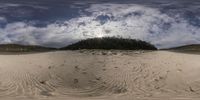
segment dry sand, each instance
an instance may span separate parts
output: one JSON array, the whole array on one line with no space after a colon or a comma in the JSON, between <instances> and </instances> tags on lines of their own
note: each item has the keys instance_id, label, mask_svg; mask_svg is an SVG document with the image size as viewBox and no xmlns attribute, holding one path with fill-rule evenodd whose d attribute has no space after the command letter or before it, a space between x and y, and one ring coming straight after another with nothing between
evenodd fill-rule
<instances>
[{"instance_id":1,"label":"dry sand","mask_svg":"<svg viewBox=\"0 0 200 100\"><path fill-rule=\"evenodd\" d=\"M3 100L53 100L200 100L200 55L187 54L164 51L156 51L152 52L140 51L92 51L83 50L81 51L62 51L31 54L9 55L0 55L0 99Z\"/></svg>"}]
</instances>

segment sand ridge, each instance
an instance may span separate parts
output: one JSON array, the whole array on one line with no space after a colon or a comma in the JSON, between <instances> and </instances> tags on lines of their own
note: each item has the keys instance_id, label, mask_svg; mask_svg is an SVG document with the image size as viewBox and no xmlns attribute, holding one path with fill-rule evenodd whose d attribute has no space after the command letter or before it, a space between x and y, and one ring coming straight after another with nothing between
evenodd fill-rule
<instances>
[{"instance_id":1,"label":"sand ridge","mask_svg":"<svg viewBox=\"0 0 200 100\"><path fill-rule=\"evenodd\" d=\"M200 66L200 55L185 54L165 51L112 51L90 50L82 50L78 51L61 51L20 55L0 55L0 96L2 100L11 99L25 99L23 100L32 99L48 99L56 100L54 99L67 100L94 100L98 99L103 100L169 100L176 100L189 99L194 100L199 98L200 88L199 82L200 82L199 74Z\"/></svg>"}]
</instances>

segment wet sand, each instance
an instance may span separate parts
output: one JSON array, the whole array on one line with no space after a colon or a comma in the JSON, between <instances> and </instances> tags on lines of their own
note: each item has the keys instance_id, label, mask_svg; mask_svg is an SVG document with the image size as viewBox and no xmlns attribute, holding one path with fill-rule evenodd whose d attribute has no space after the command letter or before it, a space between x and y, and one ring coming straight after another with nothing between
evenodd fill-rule
<instances>
[{"instance_id":1,"label":"wet sand","mask_svg":"<svg viewBox=\"0 0 200 100\"><path fill-rule=\"evenodd\" d=\"M200 100L200 55L188 54L164 51L112 51L90 50L82 50L80 51L61 51L29 54L9 55L0 55L0 99L3 100L72 100Z\"/></svg>"}]
</instances>

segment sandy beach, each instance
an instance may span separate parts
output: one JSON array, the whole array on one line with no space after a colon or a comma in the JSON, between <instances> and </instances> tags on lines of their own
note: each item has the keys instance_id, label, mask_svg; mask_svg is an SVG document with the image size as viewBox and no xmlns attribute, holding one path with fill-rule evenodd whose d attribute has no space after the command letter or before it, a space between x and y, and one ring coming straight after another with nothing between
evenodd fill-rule
<instances>
[{"instance_id":1,"label":"sandy beach","mask_svg":"<svg viewBox=\"0 0 200 100\"><path fill-rule=\"evenodd\" d=\"M60 51L39 53L27 54L0 55L0 99L3 100L53 100L199 100L200 96L200 55L179 53L166 51L111 51L89 50L82 50L80 51Z\"/></svg>"}]
</instances>

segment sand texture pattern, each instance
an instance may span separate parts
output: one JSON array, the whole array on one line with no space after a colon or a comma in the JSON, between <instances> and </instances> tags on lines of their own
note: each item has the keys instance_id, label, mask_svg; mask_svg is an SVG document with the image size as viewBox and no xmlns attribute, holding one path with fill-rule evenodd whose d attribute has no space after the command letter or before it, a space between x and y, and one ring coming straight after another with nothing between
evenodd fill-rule
<instances>
[{"instance_id":1,"label":"sand texture pattern","mask_svg":"<svg viewBox=\"0 0 200 100\"><path fill-rule=\"evenodd\" d=\"M41 53L12 55L0 55L0 100L71 100L200 100L200 55L178 53L165 51L108 51L82 50L80 51L61 51Z\"/></svg>"}]
</instances>

